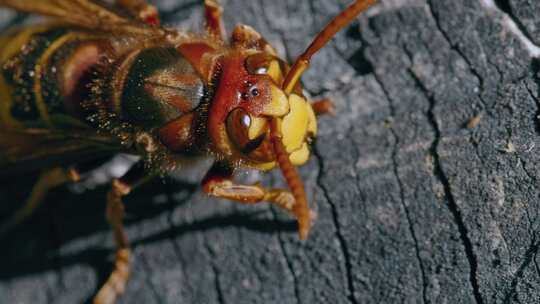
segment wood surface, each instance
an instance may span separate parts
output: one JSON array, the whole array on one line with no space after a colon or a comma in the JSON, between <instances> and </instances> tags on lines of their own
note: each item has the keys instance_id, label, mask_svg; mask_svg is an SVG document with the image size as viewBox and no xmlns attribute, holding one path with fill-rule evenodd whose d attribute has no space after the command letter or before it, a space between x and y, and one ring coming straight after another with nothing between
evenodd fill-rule
<instances>
[{"instance_id":1,"label":"wood surface","mask_svg":"<svg viewBox=\"0 0 540 304\"><path fill-rule=\"evenodd\" d=\"M203 169L189 169L174 178L160 179L135 191L126 201L128 215L127 226L134 252L133 275L121 303L287 303L298 304L331 303L357 304L370 303L540 303L539 235L540 93L540 51L540 3L534 0L383 0L344 31L314 59L312 68L303 78L306 90L314 97L331 97L337 104L337 116L320 119L320 131L311 161L301 169L317 219L307 242L298 241L294 223L288 215L267 205L245 206L206 197L198 188L197 181ZM88 303L110 270L113 256L111 232L103 217L106 185L78 194L67 186L54 191L34 217L0 241L0 303ZM237 23L249 24L259 31L289 60L300 54L317 32L348 3L344 0L225 0L224 20L229 30ZM155 0L165 22L187 29L201 28L202 0ZM29 192L29 175L2 181L0 188L0 215L12 212ZM2 11L0 17L2 28L28 21L27 17ZM284 185L281 177L277 173L260 175L265 184ZM252 174L241 176L252 181L258 177Z\"/></svg>"}]
</instances>

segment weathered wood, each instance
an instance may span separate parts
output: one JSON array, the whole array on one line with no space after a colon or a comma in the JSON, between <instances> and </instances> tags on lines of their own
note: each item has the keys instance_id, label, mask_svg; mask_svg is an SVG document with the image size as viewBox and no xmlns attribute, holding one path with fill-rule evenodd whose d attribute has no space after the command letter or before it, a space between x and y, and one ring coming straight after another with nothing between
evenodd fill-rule
<instances>
[{"instance_id":1,"label":"weathered wood","mask_svg":"<svg viewBox=\"0 0 540 304\"><path fill-rule=\"evenodd\" d=\"M129 216L128 231L135 248L134 273L121 303L535 303L540 302L539 228L540 100L539 64L523 42L532 37L531 47L540 42L540 6L534 0L383 0L315 57L312 68L304 77L305 88L315 97L332 97L337 103L337 118L322 118L313 160L301 170L319 218L307 242L299 241L289 216L267 205L243 206L204 197L191 183L157 181L140 189L126 200ZM100 187L79 196L64 188L54 192L36 216L1 242L0 279L0 303L87 303L111 268L112 246L110 231L102 216L106 188ZM327 21L346 5L347 1L229 0L225 2L225 20L229 29L238 22L251 25L263 33L291 61ZM164 21L186 27L201 23L200 1L154 1L164 11ZM0 194L0 213L7 214L27 193L26 181L22 179L4 182ZM265 183L283 183L278 174L264 177ZM514 31L508 20L517 24Z\"/></svg>"}]
</instances>

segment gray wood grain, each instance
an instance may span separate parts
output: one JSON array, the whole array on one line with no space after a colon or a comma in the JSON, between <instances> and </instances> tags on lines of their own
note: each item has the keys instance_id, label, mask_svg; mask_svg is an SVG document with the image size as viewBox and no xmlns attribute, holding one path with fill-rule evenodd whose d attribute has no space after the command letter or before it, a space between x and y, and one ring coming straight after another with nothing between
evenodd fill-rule
<instances>
[{"instance_id":1,"label":"gray wood grain","mask_svg":"<svg viewBox=\"0 0 540 304\"><path fill-rule=\"evenodd\" d=\"M540 269L538 265L539 200L540 98L539 61L532 56L538 38L540 7L532 0L384 0L335 38L314 60L312 69L303 77L306 89L315 97L331 97L338 106L337 118L321 118L319 135L312 160L301 171L318 217L308 241L299 242L290 216L265 204L249 207L205 197L194 184L193 171L175 179L158 180L138 190L125 200L129 216L127 227L134 251L133 275L121 303L471 303L536 303L540 301ZM109 229L103 218L105 186L77 195L65 187L53 192L37 215L1 242L0 277L0 303L87 303L110 271L113 247ZM226 24L230 30L236 23L249 24L264 34L289 61L299 54L328 20L346 6L347 1L229 0L224 2ZM162 10L166 22L185 28L200 26L202 9L199 1L154 1ZM27 177L3 182L0 193L0 214L8 214L28 192ZM262 177L265 184L283 185L278 173ZM481 118L477 126L467 129L468 121L479 114ZM12 20L12 14L3 13L3 20Z\"/></svg>"}]
</instances>

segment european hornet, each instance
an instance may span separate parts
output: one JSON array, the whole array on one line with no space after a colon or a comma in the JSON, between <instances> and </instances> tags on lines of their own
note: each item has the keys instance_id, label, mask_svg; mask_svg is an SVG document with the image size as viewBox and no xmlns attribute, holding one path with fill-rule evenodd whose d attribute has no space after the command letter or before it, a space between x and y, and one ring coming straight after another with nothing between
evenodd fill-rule
<instances>
[{"instance_id":1,"label":"european hornet","mask_svg":"<svg viewBox=\"0 0 540 304\"><path fill-rule=\"evenodd\" d=\"M311 57L341 29L376 0L357 0L326 26L291 67L279 57L275 49L254 29L245 25L236 25L229 40L225 37L221 17L222 10L216 0L204 0L206 32L200 34L186 33L161 25L157 10L143 0L118 0L108 4L97 0L0 0L0 6L51 17L53 22L10 30L0 36L0 151L0 169L9 174L26 170L41 170L41 174L24 207L1 225L0 230L5 232L31 213L50 189L64 183L77 181L85 164L96 158L121 152L139 155L142 159L122 177L114 180L107 197L106 217L113 228L117 251L114 269L94 299L95 303L113 303L123 291L128 280L130 249L123 227L124 208L121 199L148 178L175 170L193 157L208 156L216 160L202 182L202 189L210 195L248 204L268 201L292 213L297 218L300 238L305 240L311 227L311 216L302 181L294 167L308 161L310 143L317 133L316 116L333 110L330 101L308 102L298 81L309 64ZM235 184L232 179L235 169L248 167L264 171L279 167L290 189L267 189L258 184L250 185Z\"/></svg>"}]
</instances>

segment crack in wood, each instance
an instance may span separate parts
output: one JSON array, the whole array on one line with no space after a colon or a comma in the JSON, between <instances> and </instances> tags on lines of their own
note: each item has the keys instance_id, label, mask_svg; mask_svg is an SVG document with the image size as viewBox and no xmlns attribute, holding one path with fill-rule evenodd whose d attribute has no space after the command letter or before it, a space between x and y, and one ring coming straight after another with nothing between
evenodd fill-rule
<instances>
[{"instance_id":1,"label":"crack in wood","mask_svg":"<svg viewBox=\"0 0 540 304\"><path fill-rule=\"evenodd\" d=\"M505 304L512 303L512 299L513 301L517 295L517 286L524 273L526 269L534 258L538 252L540 246L540 242L536 242L536 235L531 241L529 247L525 253L525 256L523 261L516 272L511 282L510 289L505 295L503 302Z\"/></svg>"},{"instance_id":2,"label":"crack in wood","mask_svg":"<svg viewBox=\"0 0 540 304\"><path fill-rule=\"evenodd\" d=\"M443 186L444 192L448 203L447 205L454 218L456 224L462 241L470 268L470 272L469 279L472 287L475 300L477 304L483 304L484 302L480 290L477 276L478 264L472 243L460 209L452 192L450 182L442 167L442 163L439 155L438 150L442 137L440 127L437 121L434 111L436 100L423 83L416 75L413 71L409 70L409 74L417 86L426 97L430 104L429 109L427 113L427 117L435 133L435 137L429 150L433 158L434 162L433 174L437 177Z\"/></svg>"},{"instance_id":3,"label":"crack in wood","mask_svg":"<svg viewBox=\"0 0 540 304\"><path fill-rule=\"evenodd\" d=\"M525 83L525 87L527 90L531 98L535 101L536 111L535 120L534 118L535 124L535 129L538 135L539 133L540 135L540 100L529 87L527 83ZM533 78L537 86L539 86L538 90L540 90L540 59L533 59L532 63L531 64L532 74L533 72Z\"/></svg>"},{"instance_id":4,"label":"crack in wood","mask_svg":"<svg viewBox=\"0 0 540 304\"><path fill-rule=\"evenodd\" d=\"M540 268L537 261L537 257L538 251L534 253L533 260L536 272L538 278L540 278Z\"/></svg>"},{"instance_id":5,"label":"crack in wood","mask_svg":"<svg viewBox=\"0 0 540 304\"><path fill-rule=\"evenodd\" d=\"M393 126L391 126L390 130L394 138L394 144L392 148L392 157L393 171L398 185L400 198L400 203L404 211L415 250L415 255L418 262L422 281L422 299L423 303L429 303L427 296L427 292L428 282L424 265L420 256L420 250L418 240L412 221L409 209L405 201L404 185L399 173L399 163L397 159L399 150L400 140ZM388 100L391 117L396 117L396 112L394 102L386 88L376 74L373 75Z\"/></svg>"},{"instance_id":6,"label":"crack in wood","mask_svg":"<svg viewBox=\"0 0 540 304\"><path fill-rule=\"evenodd\" d=\"M347 242L341 230L341 226L339 220L339 213L336 205L331 198L330 193L323 182L324 170L325 168L324 159L317 148L317 145L313 149L313 153L318 161L319 167L319 171L316 179L318 187L322 190L325 198L330 206L333 221L335 228L335 234L344 259L345 269L347 281L348 294L347 297L351 304L359 304L356 298L355 294L354 281L352 271L352 264Z\"/></svg>"},{"instance_id":7,"label":"crack in wood","mask_svg":"<svg viewBox=\"0 0 540 304\"><path fill-rule=\"evenodd\" d=\"M478 92L477 96L482 104L484 109L487 109L487 104L483 98L482 94L485 90L485 82L483 77L470 60L465 54L458 46L454 44L446 32L444 31L440 22L440 16L434 11L432 0L427 0L426 4L428 8L429 14L433 21L437 30L448 44L451 50L455 51L460 57L467 65L471 74L475 77L478 82ZM498 71L498 68L495 64L494 66ZM490 114L488 111L487 113L489 116Z\"/></svg>"}]
</instances>

